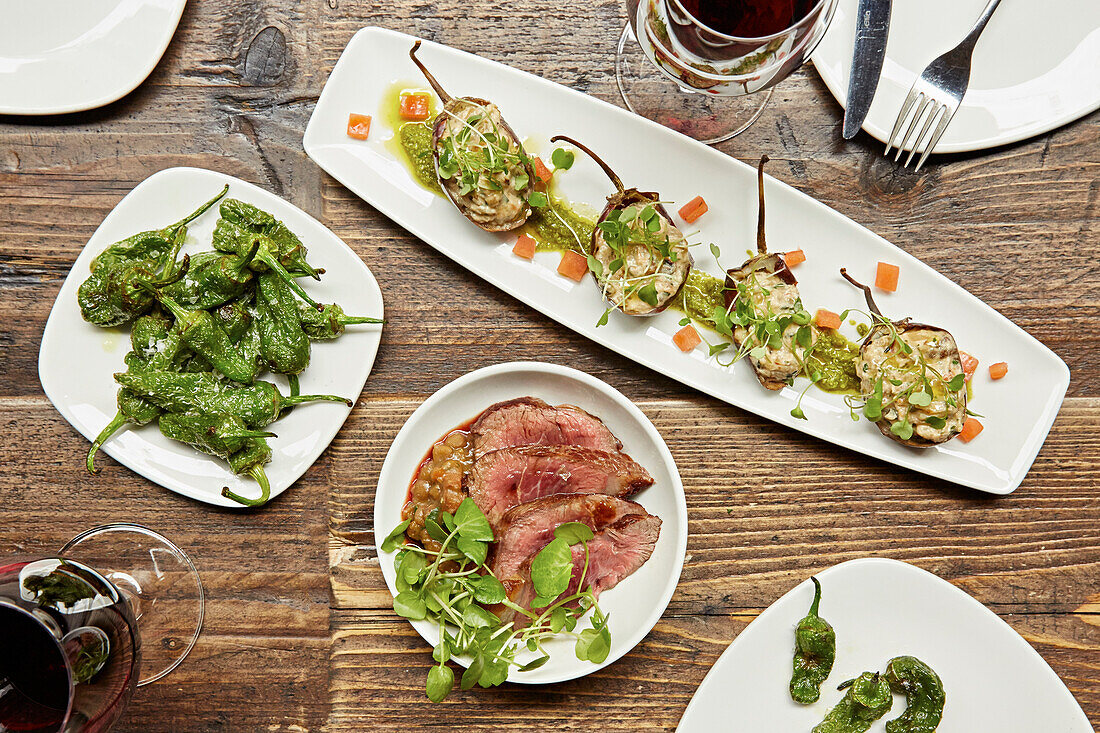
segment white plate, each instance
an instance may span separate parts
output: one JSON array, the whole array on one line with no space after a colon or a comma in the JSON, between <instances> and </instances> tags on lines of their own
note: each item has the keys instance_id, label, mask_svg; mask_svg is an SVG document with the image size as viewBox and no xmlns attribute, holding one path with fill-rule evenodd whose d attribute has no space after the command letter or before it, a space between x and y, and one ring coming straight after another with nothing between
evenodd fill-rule
<instances>
[{"instance_id":1,"label":"white plate","mask_svg":"<svg viewBox=\"0 0 1100 733\"><path fill-rule=\"evenodd\" d=\"M975 48L969 91L934 152L949 153L979 150L1026 139L1073 121L1100 107L1100 4L1094 0L1058 0L1054 2L1004 2L998 7ZM893 5L890 32L881 79L862 129L884 143L911 87L928 63L960 42L980 15L987 0L896 0ZM830 28L813 54L814 64L830 91L843 107L846 102L855 28L854 17L858 0L840 0Z\"/></svg>"},{"instance_id":2,"label":"white plate","mask_svg":"<svg viewBox=\"0 0 1100 733\"><path fill-rule=\"evenodd\" d=\"M663 521L654 554L639 570L599 597L600 607L609 614L612 643L608 658L600 665L577 659L569 639L551 639L545 646L551 658L542 668L529 672L510 671L509 682L536 684L555 683L584 676L615 662L639 643L659 620L671 598L680 577L685 554L688 529L684 490L673 457L655 427L631 401L606 383L577 370L552 364L532 362L513 362L483 368L467 374L444 386L415 410L394 439L381 470L375 497L374 532L381 539L400 523L411 480L431 445L452 429L475 416L496 402L531 395L552 404L574 404L601 418L624 445L623 450L649 471L655 484L631 498ZM391 593L396 595L394 553L379 552L380 565ZM431 646L439 642L439 627L425 620L410 623ZM524 650L520 659L525 661L536 656ZM577 628L590 627L587 616ZM468 658L456 659L467 666Z\"/></svg>"},{"instance_id":3,"label":"white plate","mask_svg":"<svg viewBox=\"0 0 1100 733\"><path fill-rule=\"evenodd\" d=\"M558 256L547 252L528 262L510 254L515 235L491 235L470 224L448 201L421 187L385 143L393 133L378 108L394 80L417 81L418 73L407 57L414 38L391 31L368 27L355 35L335 67L306 130L304 144L309 156L347 187L427 243L496 286L584 336L694 388L785 425L866 454L937 477L994 493L1009 493L1019 485L1047 435L1068 385L1069 370L1057 356L998 313L919 261L849 219L796 190L769 177L767 184L768 240L773 252L804 248L808 261L796 269L803 301L811 312L821 305L837 312L849 307L865 308L862 294L838 276L843 265L858 279L873 280L876 260L901 266L900 292L877 299L887 316L907 317L951 329L961 347L981 360L972 409L984 415L985 433L968 445L956 440L921 452L887 440L869 421L853 422L841 397L811 389L803 403L808 422L789 415L804 382L774 393L761 388L747 363L721 368L700 349L685 355L670 342L682 315L671 310L653 318L632 318L615 312L607 326L596 328L605 304L590 277L577 284L556 274ZM710 212L697 222L700 232L695 241L719 243L726 267L739 265L755 242L757 183L754 169L713 149L621 109L537 77L437 44L426 42L419 55L451 94L492 95L517 133L545 155L551 150L547 139L558 132L572 135L602 155L627 185L658 192L677 206L700 194L709 202ZM561 190L569 199L601 206L612 187L593 162L578 153L574 167L561 177ZM369 142L354 141L345 135L348 112L375 113ZM1010 365L1009 377L992 383L984 367L1003 360ZM705 244L696 253L697 266L720 274Z\"/></svg>"},{"instance_id":4,"label":"white plate","mask_svg":"<svg viewBox=\"0 0 1100 733\"><path fill-rule=\"evenodd\" d=\"M1092 733L1093 728L1070 692L1041 656L1003 620L964 592L936 576L907 563L881 558L866 558L841 563L817 575L823 589L819 614L837 630L837 658L818 702L804 707L792 701L788 693L796 624L809 610L814 586L807 579L770 606L741 633L716 662L689 703L677 729L678 733L707 733L722 730L756 733L779 731L810 731L843 696L837 685L866 671L883 671L890 658L910 654L929 664L942 679L946 693L944 717L936 733L973 733L980 730L1002 733ZM896 718L905 708L904 697L895 695L893 709L872 727L870 733L883 733L886 721Z\"/></svg>"},{"instance_id":5,"label":"white plate","mask_svg":"<svg viewBox=\"0 0 1100 733\"><path fill-rule=\"evenodd\" d=\"M172 168L155 173L137 186L109 213L76 260L55 301L43 335L39 359L39 375L44 391L56 408L79 432L91 441L115 415L117 386L111 375L125 370L123 358L130 349L129 328L102 329L81 319L76 290L89 273L90 261L110 244L141 231L160 228L177 221L229 184L228 196L256 205L284 222L308 247L310 264L327 269L320 282L303 281L305 289L319 302L338 302L349 314L382 317L382 295L372 274L360 258L326 227L288 202L249 183L221 173L195 168ZM254 481L234 475L223 462L163 436L154 423L141 428L123 428L104 445L103 451L124 465L172 491L214 505L241 507L220 495L223 485L249 498L259 494ZM340 403L303 404L272 425L279 438L268 439L275 455L266 467L273 499L293 484L322 453L351 411ZM356 399L363 389L381 338L380 325L351 325L340 339L313 343L311 364L300 377L302 394L329 393ZM218 216L217 205L190 225L185 253L210 249L211 234ZM109 479L88 477L87 487L109 490ZM285 378L275 378L283 394L289 394Z\"/></svg>"},{"instance_id":6,"label":"white plate","mask_svg":"<svg viewBox=\"0 0 1100 733\"><path fill-rule=\"evenodd\" d=\"M185 0L0 0L0 114L30 115L67 113L96 108L111 103L132 91L148 76L160 59L174 34L185 5Z\"/></svg>"}]
</instances>

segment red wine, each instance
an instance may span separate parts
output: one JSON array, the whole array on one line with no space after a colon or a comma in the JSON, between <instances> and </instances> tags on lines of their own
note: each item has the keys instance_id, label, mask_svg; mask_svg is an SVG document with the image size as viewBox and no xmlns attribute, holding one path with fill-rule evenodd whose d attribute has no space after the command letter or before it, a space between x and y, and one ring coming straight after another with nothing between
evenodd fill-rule
<instances>
[{"instance_id":1,"label":"red wine","mask_svg":"<svg viewBox=\"0 0 1100 733\"><path fill-rule=\"evenodd\" d=\"M65 719L69 704L69 674L64 656L55 638L44 626L23 610L0 604L0 732L46 733L59 730Z\"/></svg>"},{"instance_id":2,"label":"red wine","mask_svg":"<svg viewBox=\"0 0 1100 733\"><path fill-rule=\"evenodd\" d=\"M743 38L759 38L775 34L787 29L809 14L818 0L679 0L683 8L702 24L722 34Z\"/></svg>"}]
</instances>

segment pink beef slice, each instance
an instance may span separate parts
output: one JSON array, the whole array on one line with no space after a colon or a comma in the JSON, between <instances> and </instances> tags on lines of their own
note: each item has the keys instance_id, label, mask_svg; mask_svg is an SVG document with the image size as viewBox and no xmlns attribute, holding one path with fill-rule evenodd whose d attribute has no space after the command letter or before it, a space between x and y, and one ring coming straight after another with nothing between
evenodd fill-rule
<instances>
[{"instance_id":1,"label":"pink beef slice","mask_svg":"<svg viewBox=\"0 0 1100 733\"><path fill-rule=\"evenodd\" d=\"M465 489L486 515L492 526L497 527L506 511L518 505L555 494L604 494L612 496L629 496L653 484L653 480L646 469L625 454L575 446L551 445L529 445L492 451L477 458L465 478Z\"/></svg>"},{"instance_id":2,"label":"pink beef slice","mask_svg":"<svg viewBox=\"0 0 1100 733\"><path fill-rule=\"evenodd\" d=\"M475 456L502 449L528 445L573 445L611 452L621 450L622 444L600 419L577 407L566 405L556 407L534 397L524 397L495 404L486 409L471 426Z\"/></svg>"},{"instance_id":3,"label":"pink beef slice","mask_svg":"<svg viewBox=\"0 0 1100 733\"><path fill-rule=\"evenodd\" d=\"M612 588L639 568L651 557L659 536L661 521L658 517L646 513L627 515L598 531L588 543L588 566L584 579L585 585L597 598L601 592ZM503 580L509 599L521 607L529 609L536 595L530 576L530 567L535 555L525 559L515 574ZM581 575L585 565L585 550L583 544L572 547L573 571L569 586L560 598L576 594L580 588ZM517 629L530 623L527 617L501 605L498 614L504 622L512 621Z\"/></svg>"}]
</instances>

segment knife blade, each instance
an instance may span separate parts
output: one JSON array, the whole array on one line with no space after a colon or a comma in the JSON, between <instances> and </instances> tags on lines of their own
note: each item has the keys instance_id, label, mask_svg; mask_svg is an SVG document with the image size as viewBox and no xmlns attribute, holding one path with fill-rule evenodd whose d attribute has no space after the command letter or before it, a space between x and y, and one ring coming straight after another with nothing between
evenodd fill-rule
<instances>
[{"instance_id":1,"label":"knife blade","mask_svg":"<svg viewBox=\"0 0 1100 733\"><path fill-rule=\"evenodd\" d=\"M860 129L865 119L877 88L882 68L889 29L892 0L859 0L856 21L855 43L843 125L843 139L852 139Z\"/></svg>"}]
</instances>

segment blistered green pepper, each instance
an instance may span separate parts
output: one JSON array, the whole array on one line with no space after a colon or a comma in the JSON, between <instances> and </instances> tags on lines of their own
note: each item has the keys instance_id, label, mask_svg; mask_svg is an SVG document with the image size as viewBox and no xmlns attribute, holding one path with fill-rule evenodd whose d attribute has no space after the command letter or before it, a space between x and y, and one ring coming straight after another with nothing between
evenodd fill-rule
<instances>
[{"instance_id":1,"label":"blistered green pepper","mask_svg":"<svg viewBox=\"0 0 1100 733\"><path fill-rule=\"evenodd\" d=\"M906 710L896 719L886 723L886 733L933 733L941 721L946 698L943 684L939 677L927 664L912 656L898 656L888 662L885 677L890 687L894 692L905 695L907 700Z\"/></svg>"},{"instance_id":2,"label":"blistered green pepper","mask_svg":"<svg viewBox=\"0 0 1100 733\"><path fill-rule=\"evenodd\" d=\"M274 244L273 250L288 271L302 273L319 280L320 271L307 263L307 249L300 239L281 222L270 214L254 206L235 199L228 199L222 203L219 209L222 218L250 232L263 235Z\"/></svg>"},{"instance_id":3,"label":"blistered green pepper","mask_svg":"<svg viewBox=\"0 0 1100 733\"><path fill-rule=\"evenodd\" d=\"M181 337L184 345L201 357L212 367L233 381L249 383L254 379L254 371L252 366L235 347L220 322L208 311L185 308L159 291L156 296L161 303L176 319L181 331Z\"/></svg>"},{"instance_id":4,"label":"blistered green pepper","mask_svg":"<svg viewBox=\"0 0 1100 733\"><path fill-rule=\"evenodd\" d=\"M220 253L216 251L202 252L191 257L188 272L179 280L161 289L162 293L186 307L207 310L213 309L243 294L255 276L249 266L259 246L257 241L249 250L240 255Z\"/></svg>"},{"instance_id":5,"label":"blistered green pepper","mask_svg":"<svg viewBox=\"0 0 1100 733\"><path fill-rule=\"evenodd\" d=\"M258 483L261 489L261 496L256 499L248 499L233 492L227 487L223 487L222 495L245 506L253 507L265 504L270 499L270 485L262 465L270 461L272 452L265 439L261 438L253 438L248 441L246 446L229 457L230 466L234 472L240 475L249 475Z\"/></svg>"},{"instance_id":6,"label":"blistered green pepper","mask_svg":"<svg viewBox=\"0 0 1100 733\"><path fill-rule=\"evenodd\" d=\"M238 298L222 305L212 312L222 326L233 343L238 344L244 337L254 319L248 304L252 294L248 294L243 298Z\"/></svg>"},{"instance_id":7,"label":"blistered green pepper","mask_svg":"<svg viewBox=\"0 0 1100 733\"><path fill-rule=\"evenodd\" d=\"M840 702L828 712L824 720L813 729L812 733L865 733L875 721L884 716L892 707L892 697L890 688L884 676L877 673L865 672L856 679L843 683L838 689L848 688L847 692Z\"/></svg>"},{"instance_id":8,"label":"blistered green pepper","mask_svg":"<svg viewBox=\"0 0 1100 733\"><path fill-rule=\"evenodd\" d=\"M261 341L261 354L266 365L272 372L284 374L299 374L309 365L311 352L310 341L302 327L297 301L286 282L273 273L269 272L259 276L256 293L256 309Z\"/></svg>"},{"instance_id":9,"label":"blistered green pepper","mask_svg":"<svg viewBox=\"0 0 1100 733\"><path fill-rule=\"evenodd\" d=\"M349 400L333 395L303 395L295 397L284 397L275 385L265 381L256 381L247 386L238 386L221 381L211 373L180 373L156 371L138 373L119 373L115 375L116 381L159 405L166 410L176 412L197 412L237 416L250 428L264 427L277 419L282 411L290 406L307 402L326 401L342 402L350 407L353 403Z\"/></svg>"},{"instance_id":10,"label":"blistered green pepper","mask_svg":"<svg viewBox=\"0 0 1100 733\"><path fill-rule=\"evenodd\" d=\"M220 193L183 219L162 229L142 232L110 245L92 261L90 268L93 273L103 268L112 269L120 265L138 261L162 259L173 247L179 231L210 208L227 193L230 186L226 185Z\"/></svg>"},{"instance_id":11,"label":"blistered green pepper","mask_svg":"<svg viewBox=\"0 0 1100 733\"><path fill-rule=\"evenodd\" d=\"M818 615L821 593L821 586L818 579L811 577L815 590L813 601L808 613L799 623L795 632L796 646L793 663L793 672L789 687L791 697L798 703L808 704L818 701L820 694L820 686L830 674L835 658L835 632L831 625Z\"/></svg>"},{"instance_id":12,"label":"blistered green pepper","mask_svg":"<svg viewBox=\"0 0 1100 733\"><path fill-rule=\"evenodd\" d=\"M84 320L100 326L109 327L126 324L151 310L155 300L149 288L162 286L182 278L189 267L189 258L185 255L177 267L172 259L166 263L156 260L144 260L98 269L78 287L78 302ZM186 228L177 230L176 238L186 237Z\"/></svg>"},{"instance_id":13,"label":"blistered green pepper","mask_svg":"<svg viewBox=\"0 0 1100 733\"><path fill-rule=\"evenodd\" d=\"M298 304L299 318L302 328L311 340L327 340L337 338L345 332L347 325L360 324L378 324L383 323L382 319L357 316L347 316L341 306L337 304L325 304L320 311Z\"/></svg>"},{"instance_id":14,"label":"blistered green pepper","mask_svg":"<svg viewBox=\"0 0 1100 733\"><path fill-rule=\"evenodd\" d=\"M164 413L159 416L159 428L166 437L189 444L202 452L225 459L248 446L248 439L255 438L276 437L274 433L250 429L237 417L229 415L213 415L202 413Z\"/></svg>"}]
</instances>

